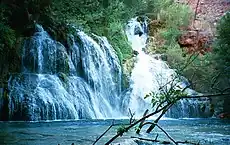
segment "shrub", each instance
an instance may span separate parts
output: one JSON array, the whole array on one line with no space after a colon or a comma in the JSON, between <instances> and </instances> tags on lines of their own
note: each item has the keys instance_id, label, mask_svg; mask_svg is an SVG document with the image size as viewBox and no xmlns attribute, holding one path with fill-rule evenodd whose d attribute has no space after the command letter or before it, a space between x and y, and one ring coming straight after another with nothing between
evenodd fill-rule
<instances>
[{"instance_id":1,"label":"shrub","mask_svg":"<svg viewBox=\"0 0 230 145\"><path fill-rule=\"evenodd\" d=\"M216 54L216 60L220 65L221 68L222 66L222 69L225 69L230 66L230 26L229 28L230 20L230 12L227 12L221 19L218 24L217 27L217 39L215 43L214 50L214 51Z\"/></svg>"}]
</instances>

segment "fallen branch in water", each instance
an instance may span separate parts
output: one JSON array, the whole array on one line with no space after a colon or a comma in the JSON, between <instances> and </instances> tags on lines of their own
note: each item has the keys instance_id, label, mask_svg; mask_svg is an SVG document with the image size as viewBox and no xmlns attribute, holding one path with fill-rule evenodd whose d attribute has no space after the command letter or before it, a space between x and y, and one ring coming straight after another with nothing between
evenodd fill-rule
<instances>
[{"instance_id":1,"label":"fallen branch in water","mask_svg":"<svg viewBox=\"0 0 230 145\"><path fill-rule=\"evenodd\" d=\"M156 142L161 142L165 144L169 144L172 142L167 141L163 141L157 140L158 134L157 135L155 139L144 138L140 137L131 136L131 138L137 139L145 141ZM178 143L185 144L190 144L195 145L199 145L199 143L195 143L187 141L178 141L175 143L180 144Z\"/></svg>"},{"instance_id":2,"label":"fallen branch in water","mask_svg":"<svg viewBox=\"0 0 230 145\"><path fill-rule=\"evenodd\" d=\"M170 139L173 143L177 145L178 144L166 131L160 126L156 123L148 122L147 122L143 124L143 126L149 124L156 126Z\"/></svg>"},{"instance_id":3,"label":"fallen branch in water","mask_svg":"<svg viewBox=\"0 0 230 145\"><path fill-rule=\"evenodd\" d=\"M177 141L177 143L187 144L198 145L199 145L199 143L195 143L187 141Z\"/></svg>"},{"instance_id":4,"label":"fallen branch in water","mask_svg":"<svg viewBox=\"0 0 230 145\"><path fill-rule=\"evenodd\" d=\"M155 139L151 139L138 137L131 136L131 138L133 138L146 141L156 142L160 142L161 141L157 140L158 136L158 133Z\"/></svg>"},{"instance_id":5,"label":"fallen branch in water","mask_svg":"<svg viewBox=\"0 0 230 145\"><path fill-rule=\"evenodd\" d=\"M114 136L106 143L105 144L105 145L109 145L111 143L117 138L120 136L122 136L123 133L126 132L133 127L139 123L147 118L148 118L162 111L172 104L173 104L173 102L169 102L171 103L165 105L165 106L160 109L153 112L149 114L144 117L143 117L130 125L129 126L124 128L123 132L120 132L118 133Z\"/></svg>"}]
</instances>

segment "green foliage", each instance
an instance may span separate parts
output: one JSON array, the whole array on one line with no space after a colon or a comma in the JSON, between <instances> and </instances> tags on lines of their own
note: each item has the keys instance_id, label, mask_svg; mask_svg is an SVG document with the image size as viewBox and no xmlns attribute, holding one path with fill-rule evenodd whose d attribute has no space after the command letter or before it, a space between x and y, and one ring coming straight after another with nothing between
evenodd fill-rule
<instances>
[{"instance_id":1,"label":"green foliage","mask_svg":"<svg viewBox=\"0 0 230 145\"><path fill-rule=\"evenodd\" d=\"M166 45L170 45L175 44L178 38L182 33L178 28L175 28L171 27L169 28L161 31L161 33L162 37L166 40L167 40L165 44Z\"/></svg>"},{"instance_id":2,"label":"green foliage","mask_svg":"<svg viewBox=\"0 0 230 145\"><path fill-rule=\"evenodd\" d=\"M179 74L187 78L192 85L191 88L192 88L199 92L210 92L210 85L211 85L210 81L211 81L213 76L213 72L215 72L215 68L213 64L213 55L210 53L204 54L206 55L192 54L188 55L182 50L178 44L174 45L171 45L169 50L165 51L168 57L168 62L172 68L174 68L177 72Z\"/></svg>"},{"instance_id":3,"label":"green foliage","mask_svg":"<svg viewBox=\"0 0 230 145\"><path fill-rule=\"evenodd\" d=\"M114 48L121 62L125 59L130 57L132 53L132 50L127 40L125 33L123 32L125 23L129 19L134 16L134 13L130 13L128 8L122 1L116 0L112 2L102 1L81 1L77 2L72 0L60 1L62 0L54 0L51 8L54 15L51 17L55 17L54 21L58 21L70 23L82 28L87 32L96 34L102 36L102 35L107 37ZM53 30L56 32L58 29ZM53 26L48 26L51 27Z\"/></svg>"},{"instance_id":4,"label":"green foliage","mask_svg":"<svg viewBox=\"0 0 230 145\"><path fill-rule=\"evenodd\" d=\"M0 50L3 50L5 48L12 48L14 45L16 41L15 31L10 28L9 26L2 23L0 23L0 44L4 45L1 47L0 46Z\"/></svg>"},{"instance_id":5,"label":"green foliage","mask_svg":"<svg viewBox=\"0 0 230 145\"><path fill-rule=\"evenodd\" d=\"M212 57L213 67L215 70L211 73L213 77L212 80L213 80L217 83L212 87L222 90L223 90L230 87L230 80L229 82L230 74L230 30L229 26L230 22L230 11L229 11L221 18L217 25L217 37L215 41L214 42L213 49L213 53L211 57ZM228 103L228 99L224 99L226 103L227 101ZM229 108L228 104L227 106L226 104L225 108Z\"/></svg>"},{"instance_id":6,"label":"green foliage","mask_svg":"<svg viewBox=\"0 0 230 145\"><path fill-rule=\"evenodd\" d=\"M127 130L125 126L120 126L117 130L117 134L120 134L120 136L124 135L122 134L128 131Z\"/></svg>"},{"instance_id":7,"label":"green foliage","mask_svg":"<svg viewBox=\"0 0 230 145\"><path fill-rule=\"evenodd\" d=\"M161 10L165 9L170 6L173 2L172 0L149 0L145 3L147 3L146 10L147 13L152 13L151 18L156 19L157 19L158 16Z\"/></svg>"},{"instance_id":8,"label":"green foliage","mask_svg":"<svg viewBox=\"0 0 230 145\"><path fill-rule=\"evenodd\" d=\"M145 99L151 97L151 100L152 108L159 107L157 106L162 107L162 105L165 105L163 104L167 102L169 103L173 102L174 103L180 99L182 97L187 96L187 95L183 90L179 90L175 89L176 85L176 83L174 86L173 82L171 82L172 84L171 88L168 88L168 91L166 88L162 88L161 92L160 93L156 93L152 92L148 94L144 97ZM164 89L166 90L163 90Z\"/></svg>"},{"instance_id":9,"label":"green foliage","mask_svg":"<svg viewBox=\"0 0 230 145\"><path fill-rule=\"evenodd\" d=\"M220 69L228 69L226 68L230 66L230 26L229 28L230 22L230 12L227 12L221 19L219 23L218 22L217 30L217 34L218 34L216 42L214 49L214 51L216 54L216 61L220 64L222 64L218 66L222 68Z\"/></svg>"},{"instance_id":10,"label":"green foliage","mask_svg":"<svg viewBox=\"0 0 230 145\"><path fill-rule=\"evenodd\" d=\"M160 11L159 16L160 19L166 22L166 27L171 28L177 28L181 26L187 26L189 23L190 19L192 15L192 11L189 7L188 5L184 5L176 3L172 3L172 4L166 7Z\"/></svg>"}]
</instances>

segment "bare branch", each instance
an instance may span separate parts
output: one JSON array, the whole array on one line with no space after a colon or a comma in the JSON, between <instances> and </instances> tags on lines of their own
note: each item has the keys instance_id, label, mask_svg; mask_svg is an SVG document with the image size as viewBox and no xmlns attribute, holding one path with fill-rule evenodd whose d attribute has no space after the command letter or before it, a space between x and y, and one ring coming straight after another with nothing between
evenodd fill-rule
<instances>
[{"instance_id":1,"label":"bare branch","mask_svg":"<svg viewBox=\"0 0 230 145\"><path fill-rule=\"evenodd\" d=\"M154 139L150 139L138 137L131 136L131 138L133 138L146 141L156 142L160 142L160 141L156 139L152 140ZM157 135L158 137L158 134Z\"/></svg>"},{"instance_id":2,"label":"bare branch","mask_svg":"<svg viewBox=\"0 0 230 145\"><path fill-rule=\"evenodd\" d=\"M124 131L127 131L139 123L147 118L148 118L162 111L167 108L167 107L171 105L171 103L170 103L166 105L160 109L149 114L144 117L143 117L130 125L124 129L126 130ZM105 142L105 145L109 145L111 143L117 138L123 134L123 132L119 133L118 133L111 138L106 144Z\"/></svg>"},{"instance_id":3,"label":"bare branch","mask_svg":"<svg viewBox=\"0 0 230 145\"><path fill-rule=\"evenodd\" d=\"M162 111L160 115L161 116L157 116L159 117L153 122L155 123L151 125L147 130L146 133L150 133L154 128L156 126L154 124L159 123L158 122L161 118L167 111L170 107L171 109L171 106L175 103L170 103L172 104L168 104L170 105ZM143 127L145 124L144 122Z\"/></svg>"},{"instance_id":4,"label":"bare branch","mask_svg":"<svg viewBox=\"0 0 230 145\"><path fill-rule=\"evenodd\" d=\"M147 122L143 125L151 124L151 126L157 126L161 131L165 133L165 134L173 143L177 145L178 144L166 131L160 126L156 123L151 122Z\"/></svg>"},{"instance_id":5,"label":"bare branch","mask_svg":"<svg viewBox=\"0 0 230 145\"><path fill-rule=\"evenodd\" d=\"M106 129L108 130L105 130L103 134L102 134L97 138L93 144L94 145L108 132L114 125L114 121L113 119L111 126L110 124L109 128Z\"/></svg>"},{"instance_id":6,"label":"bare branch","mask_svg":"<svg viewBox=\"0 0 230 145\"><path fill-rule=\"evenodd\" d=\"M156 141L159 135L158 133L155 138Z\"/></svg>"},{"instance_id":7,"label":"bare branch","mask_svg":"<svg viewBox=\"0 0 230 145\"><path fill-rule=\"evenodd\" d=\"M195 143L187 141L177 141L177 143L187 144L198 145L199 145L199 143Z\"/></svg>"},{"instance_id":8,"label":"bare branch","mask_svg":"<svg viewBox=\"0 0 230 145\"><path fill-rule=\"evenodd\" d=\"M145 119L150 117L162 111L163 112L165 112L173 105L179 100L182 99L187 99L185 98L192 99L196 98L209 97L207 98L213 97L217 97L230 96L230 92L229 94L209 94L197 96L184 96L176 98L174 99L177 99L172 102L169 102L163 107L149 114L134 122L128 126L124 128L124 131L126 132L130 130L128 129L130 129L139 123L145 120ZM119 132L121 133L118 133L112 137L108 142L107 140L107 144L106 142L105 145L109 145L111 143L117 138L123 134L124 132ZM143 126L145 124L144 122Z\"/></svg>"},{"instance_id":9,"label":"bare branch","mask_svg":"<svg viewBox=\"0 0 230 145\"><path fill-rule=\"evenodd\" d=\"M137 134L139 134L143 124L145 120L141 121L137 130L136 131ZM146 116L149 110L148 109L144 112L143 117L145 117Z\"/></svg>"},{"instance_id":10,"label":"bare branch","mask_svg":"<svg viewBox=\"0 0 230 145\"><path fill-rule=\"evenodd\" d=\"M197 16L199 3L200 3L200 0L198 0L197 3L195 12L194 19L194 23L195 21Z\"/></svg>"},{"instance_id":11,"label":"bare branch","mask_svg":"<svg viewBox=\"0 0 230 145\"><path fill-rule=\"evenodd\" d=\"M134 117L135 113L132 113L130 107L129 109L130 119L129 123L130 122L131 125L135 120Z\"/></svg>"}]
</instances>

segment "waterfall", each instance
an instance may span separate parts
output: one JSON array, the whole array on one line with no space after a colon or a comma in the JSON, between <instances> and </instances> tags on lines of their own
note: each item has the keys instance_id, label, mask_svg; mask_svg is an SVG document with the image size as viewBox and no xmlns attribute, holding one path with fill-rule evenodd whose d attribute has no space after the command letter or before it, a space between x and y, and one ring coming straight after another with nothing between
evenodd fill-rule
<instances>
[{"instance_id":1,"label":"waterfall","mask_svg":"<svg viewBox=\"0 0 230 145\"><path fill-rule=\"evenodd\" d=\"M93 38L81 31L76 29L76 31L67 37L68 46L64 47L60 42L54 41L40 25L37 25L35 35L26 40L23 46L22 61L22 73L11 75L8 83L9 95L9 120L30 120L34 121L39 120L77 119L85 119L90 118L94 119L117 118L121 116L118 105L120 101L119 96L121 89L121 69L119 61L112 47L108 42L106 38L93 35Z\"/></svg>"},{"instance_id":2,"label":"waterfall","mask_svg":"<svg viewBox=\"0 0 230 145\"><path fill-rule=\"evenodd\" d=\"M151 98L143 98L151 92L158 94L162 92L160 88L169 89L171 85L170 81L174 81L174 89L184 89L189 83L185 78L177 75L175 71L168 66L166 62L156 58L157 54L154 56L149 55L144 52L148 36L147 33L147 21L138 22L136 18L129 21L126 28L126 34L128 39L137 55L135 64L130 77L130 85L128 91L121 93L121 79L122 73L119 60L114 50L105 37L100 37L93 34L90 36L72 26L75 31L67 36L66 44L65 46L59 42L52 39L46 31L40 25L36 25L36 31L33 36L25 40L22 50L22 69L20 74L12 74L8 82L8 99L4 98L8 106L4 105L3 100L0 98L0 117L3 116L11 120L30 120L34 121L45 120L76 119L96 119L119 118L127 115L127 110L130 108L138 117L142 116L144 111L151 108ZM199 110L199 100L191 101L181 100L166 114L170 117L198 117L202 114ZM187 88L186 92L191 95L198 94L194 90ZM2 106L6 107L5 112L1 112Z\"/></svg>"},{"instance_id":3,"label":"waterfall","mask_svg":"<svg viewBox=\"0 0 230 145\"><path fill-rule=\"evenodd\" d=\"M156 59L157 54L154 56L149 55L144 52L144 50L146 47L146 42L148 37L147 32L147 21L142 22L138 22L136 18L130 20L127 25L126 32L128 39L132 46L133 50L138 52L137 59L131 74L130 83L130 89L125 95L122 105L126 112L129 107L138 117L142 116L144 111L151 108L151 97L147 98L144 98L146 95L152 92L155 94L160 94L160 87L162 90L162 85L165 90L169 90L173 85L173 89L182 90L189 85L188 81L183 77L177 75L175 71L168 66L167 63L160 59ZM199 117L199 106L198 108L199 101L189 100L191 101L182 100L169 110L168 117ZM184 91L190 95L197 95L198 93L191 89L188 88Z\"/></svg>"}]
</instances>

